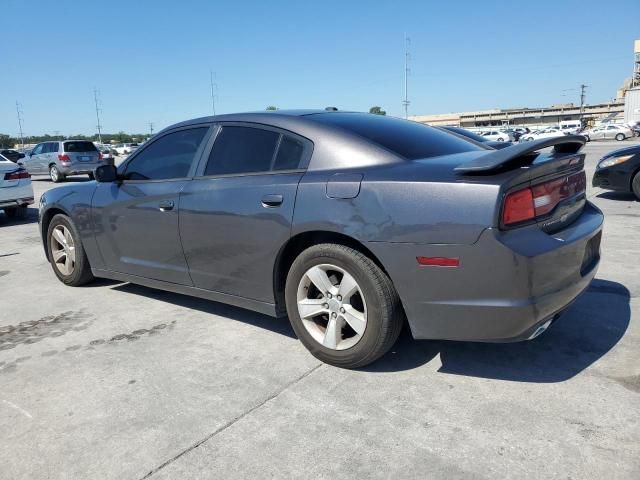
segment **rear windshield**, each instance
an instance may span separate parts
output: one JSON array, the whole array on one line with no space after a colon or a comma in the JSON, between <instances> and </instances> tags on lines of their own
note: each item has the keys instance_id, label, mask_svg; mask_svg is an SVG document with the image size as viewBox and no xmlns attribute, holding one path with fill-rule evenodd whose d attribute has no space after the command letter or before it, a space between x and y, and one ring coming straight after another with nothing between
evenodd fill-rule
<instances>
[{"instance_id":1,"label":"rear windshield","mask_svg":"<svg viewBox=\"0 0 640 480\"><path fill-rule=\"evenodd\" d=\"M70 142L64 142L64 151L73 153L76 152L93 152L97 150L93 142L85 141L74 141Z\"/></svg>"},{"instance_id":2,"label":"rear windshield","mask_svg":"<svg viewBox=\"0 0 640 480\"><path fill-rule=\"evenodd\" d=\"M317 122L341 128L361 136L407 159L411 160L472 151L484 150L482 147L438 129L415 122L385 116L361 113L344 113L336 112L310 115L306 117Z\"/></svg>"}]
</instances>

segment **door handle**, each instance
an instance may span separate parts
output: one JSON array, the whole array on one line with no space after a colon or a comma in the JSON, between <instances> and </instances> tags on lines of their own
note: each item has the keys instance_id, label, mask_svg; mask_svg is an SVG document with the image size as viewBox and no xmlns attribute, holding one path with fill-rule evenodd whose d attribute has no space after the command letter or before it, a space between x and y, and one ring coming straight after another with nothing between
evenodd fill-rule
<instances>
[{"instance_id":1,"label":"door handle","mask_svg":"<svg viewBox=\"0 0 640 480\"><path fill-rule=\"evenodd\" d=\"M268 208L272 208L280 206L283 202L283 196L279 194L267 194L269 195L264 195L262 198L262 203L263 207Z\"/></svg>"},{"instance_id":2,"label":"door handle","mask_svg":"<svg viewBox=\"0 0 640 480\"><path fill-rule=\"evenodd\" d=\"M174 207L174 202L172 201L161 201L159 204L159 209L164 212L165 211L169 211L173 209Z\"/></svg>"}]
</instances>

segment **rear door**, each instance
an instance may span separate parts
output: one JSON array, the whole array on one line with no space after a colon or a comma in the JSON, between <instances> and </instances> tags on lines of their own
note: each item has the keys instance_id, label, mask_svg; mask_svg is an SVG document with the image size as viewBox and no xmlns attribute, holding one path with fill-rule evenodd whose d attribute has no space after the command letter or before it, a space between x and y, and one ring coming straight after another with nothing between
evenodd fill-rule
<instances>
[{"instance_id":1,"label":"rear door","mask_svg":"<svg viewBox=\"0 0 640 480\"><path fill-rule=\"evenodd\" d=\"M210 124L176 129L154 138L119 168L124 181L111 183L98 183L92 202L97 242L108 270L184 285L192 285L180 240L178 228L178 216L181 208L179 194L190 181L211 129Z\"/></svg>"},{"instance_id":2,"label":"rear door","mask_svg":"<svg viewBox=\"0 0 640 480\"><path fill-rule=\"evenodd\" d=\"M221 125L209 154L204 157L194 180L187 185L181 194L180 233L191 276L196 287L243 297L273 304L273 266L278 253L289 238L298 183L303 175L312 151L312 143L308 140L288 132L260 125L229 123Z\"/></svg>"}]
</instances>

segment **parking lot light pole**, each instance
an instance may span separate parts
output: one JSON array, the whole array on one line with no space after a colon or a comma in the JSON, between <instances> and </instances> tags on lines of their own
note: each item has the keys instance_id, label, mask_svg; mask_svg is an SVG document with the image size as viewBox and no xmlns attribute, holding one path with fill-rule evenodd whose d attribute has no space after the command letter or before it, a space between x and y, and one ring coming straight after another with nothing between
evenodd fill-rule
<instances>
[{"instance_id":1,"label":"parking lot light pole","mask_svg":"<svg viewBox=\"0 0 640 480\"><path fill-rule=\"evenodd\" d=\"M19 130L21 143L21 148L24 149L24 140L22 126L22 112L20 108L20 104L16 100L16 108L19 126Z\"/></svg>"}]
</instances>

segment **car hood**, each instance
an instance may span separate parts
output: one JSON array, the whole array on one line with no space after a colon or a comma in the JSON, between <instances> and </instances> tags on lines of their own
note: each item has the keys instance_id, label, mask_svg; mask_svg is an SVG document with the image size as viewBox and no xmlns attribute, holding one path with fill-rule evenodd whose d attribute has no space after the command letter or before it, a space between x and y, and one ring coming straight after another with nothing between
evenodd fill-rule
<instances>
[{"instance_id":1,"label":"car hood","mask_svg":"<svg viewBox=\"0 0 640 480\"><path fill-rule=\"evenodd\" d=\"M607 158L631 154L636 154L640 153L640 145L636 145L632 146L623 148L610 152L601 158Z\"/></svg>"}]
</instances>

